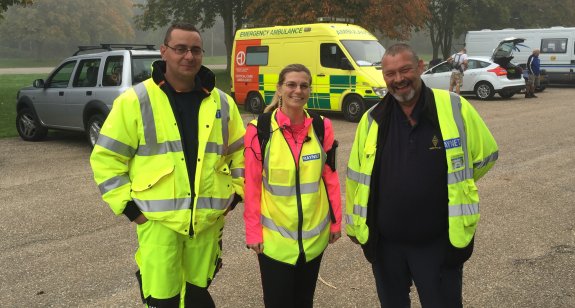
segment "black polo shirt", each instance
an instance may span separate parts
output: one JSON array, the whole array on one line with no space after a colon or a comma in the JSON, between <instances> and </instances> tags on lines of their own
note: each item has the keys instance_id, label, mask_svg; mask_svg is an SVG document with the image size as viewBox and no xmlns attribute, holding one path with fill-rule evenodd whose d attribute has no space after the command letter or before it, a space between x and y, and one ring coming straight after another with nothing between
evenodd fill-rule
<instances>
[{"instance_id":1,"label":"black polo shirt","mask_svg":"<svg viewBox=\"0 0 575 308\"><path fill-rule=\"evenodd\" d=\"M441 133L436 121L432 121L424 108L425 102L425 91L423 91L412 113L412 117L417 123L412 127L398 103L394 98L390 119L390 126L381 156L380 170L374 170L379 178L379 188L376 199L378 204L377 217L377 225L381 236L387 240L401 242L424 242L442 236L448 229L448 210L447 169L444 145Z\"/></svg>"},{"instance_id":2,"label":"black polo shirt","mask_svg":"<svg viewBox=\"0 0 575 308\"><path fill-rule=\"evenodd\" d=\"M195 196L194 184L195 180L195 173L197 165L198 151L198 133L199 111L202 100L209 95L203 91L200 78L196 75L194 89L190 92L177 92L169 85L172 97L171 102L172 107L178 126L180 134L189 178L192 197Z\"/></svg>"}]
</instances>

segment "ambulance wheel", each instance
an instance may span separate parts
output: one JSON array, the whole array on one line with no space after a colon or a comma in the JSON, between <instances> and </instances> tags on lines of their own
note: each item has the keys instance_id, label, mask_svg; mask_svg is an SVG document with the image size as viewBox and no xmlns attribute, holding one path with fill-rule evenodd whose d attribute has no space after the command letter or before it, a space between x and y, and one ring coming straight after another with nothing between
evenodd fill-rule
<instances>
[{"instance_id":1,"label":"ambulance wheel","mask_svg":"<svg viewBox=\"0 0 575 308\"><path fill-rule=\"evenodd\" d=\"M265 104L260 94L256 92L253 92L248 95L246 102L246 106L245 106L247 111L252 113L259 114L263 112L265 105Z\"/></svg>"},{"instance_id":2,"label":"ambulance wheel","mask_svg":"<svg viewBox=\"0 0 575 308\"><path fill-rule=\"evenodd\" d=\"M345 119L351 122L359 122L362 116L365 111L365 104L363 100L360 96L354 95L349 95L344 99L343 110L344 115Z\"/></svg>"}]
</instances>

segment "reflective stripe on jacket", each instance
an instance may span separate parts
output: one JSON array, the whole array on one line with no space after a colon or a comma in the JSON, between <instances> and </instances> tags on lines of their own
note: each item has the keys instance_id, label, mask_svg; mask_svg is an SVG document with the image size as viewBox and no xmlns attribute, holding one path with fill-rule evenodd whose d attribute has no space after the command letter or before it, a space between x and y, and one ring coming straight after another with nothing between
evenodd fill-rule
<instances>
[{"instance_id":1,"label":"reflective stripe on jacket","mask_svg":"<svg viewBox=\"0 0 575 308\"><path fill-rule=\"evenodd\" d=\"M179 130L168 97L151 78L128 90L116 99L109 115L102 128L91 158L94 175L104 199L118 216L123 212L127 202L133 200L148 219L160 221L172 230L184 234L198 234L216 222L233 200L235 192L243 197L243 135L245 130L236 105L231 98L216 88L201 103L198 120L198 152L194 188L196 196L191 195L188 175ZM189 226L193 226L192 233Z\"/></svg>"},{"instance_id":2,"label":"reflective stripe on jacket","mask_svg":"<svg viewBox=\"0 0 575 308\"><path fill-rule=\"evenodd\" d=\"M295 264L300 253L304 252L307 261L314 259L324 251L328 243L330 228L330 220L328 196L325 185L322 179L322 174L327 156L311 125L308 127L307 134L309 141L303 143L299 157L294 157L286 139L281 131L275 118L276 110L272 116L270 140L266 146L263 165L261 204L261 222L263 230L264 254L276 260L291 264ZM253 120L252 125L258 124ZM298 164L294 163L297 158Z\"/></svg>"},{"instance_id":3,"label":"reflective stripe on jacket","mask_svg":"<svg viewBox=\"0 0 575 308\"><path fill-rule=\"evenodd\" d=\"M457 95L444 90L433 89L438 118L446 152L448 179L448 191L449 235L451 243L455 247L462 248L467 246L473 237L480 217L479 212L479 198L475 182L489 170L498 158L498 150L496 142L483 121L469 102ZM369 229L366 222L367 218L371 179L377 147L377 141L379 125L373 118L370 109L363 117L357 129L348 164L346 183L346 230L348 235L356 237L360 243L365 244L369 236Z\"/></svg>"}]
</instances>

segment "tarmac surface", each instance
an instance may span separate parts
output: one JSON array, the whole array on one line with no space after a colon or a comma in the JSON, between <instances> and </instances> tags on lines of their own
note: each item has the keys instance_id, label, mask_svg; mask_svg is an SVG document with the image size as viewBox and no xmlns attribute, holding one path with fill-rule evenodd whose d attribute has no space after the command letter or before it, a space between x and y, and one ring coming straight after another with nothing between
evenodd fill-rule
<instances>
[{"instance_id":1,"label":"tarmac surface","mask_svg":"<svg viewBox=\"0 0 575 308\"><path fill-rule=\"evenodd\" d=\"M549 88L536 99L526 99L519 95L507 100L497 98L491 101L470 100L482 116L494 135L500 147L499 160L491 171L478 183L481 200L481 218L475 239L475 252L464 268L464 307L575 307L575 127L575 88ZM102 202L89 165L90 148L83 135L63 132L52 132L44 142L26 142L16 138L0 139L0 257L0 307L142 307L135 277L136 266L133 257L137 247L135 226L123 217L115 217L106 204ZM315 298L315 307L379 307L369 263L365 261L361 250L345 236L327 249L323 260ZM256 256L245 248L241 203L228 217L224 236L224 265L209 288L218 307L263 307L262 294ZM339 115L329 115L333 120L337 138L340 142L338 167L343 191L346 166L356 124L347 122ZM421 307L415 292L412 297L413 307ZM245 124L252 118L245 115Z\"/></svg>"}]
</instances>

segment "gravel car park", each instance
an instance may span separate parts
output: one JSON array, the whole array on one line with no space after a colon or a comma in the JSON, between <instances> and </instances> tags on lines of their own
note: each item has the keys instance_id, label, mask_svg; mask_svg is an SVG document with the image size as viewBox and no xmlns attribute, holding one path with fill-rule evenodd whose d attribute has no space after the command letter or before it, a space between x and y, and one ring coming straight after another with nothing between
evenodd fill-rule
<instances>
[{"instance_id":1,"label":"gravel car park","mask_svg":"<svg viewBox=\"0 0 575 308\"><path fill-rule=\"evenodd\" d=\"M101 127L112 106L114 99L127 89L151 76L151 65L153 61L161 59L160 52L151 45L117 44L102 44L98 46L80 46L78 50L73 56L66 59L50 73L47 79L38 79L34 81L32 86L21 89L17 95L17 110L16 127L21 139L28 141L38 141L45 138L49 129L55 129L85 132L91 145L95 145ZM93 52L94 50L106 50L103 52ZM85 52L92 52L87 54L79 54Z\"/></svg>"}]
</instances>

